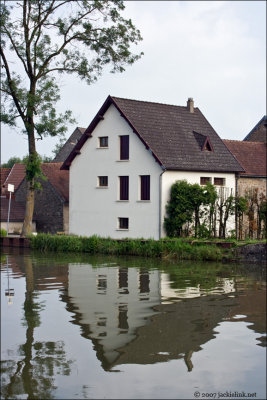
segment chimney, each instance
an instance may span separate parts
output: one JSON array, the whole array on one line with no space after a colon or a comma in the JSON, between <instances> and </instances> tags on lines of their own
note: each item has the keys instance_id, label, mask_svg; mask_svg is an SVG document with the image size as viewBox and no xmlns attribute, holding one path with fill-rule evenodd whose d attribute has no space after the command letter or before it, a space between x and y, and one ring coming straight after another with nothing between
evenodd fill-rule
<instances>
[{"instance_id":1,"label":"chimney","mask_svg":"<svg viewBox=\"0 0 267 400\"><path fill-rule=\"evenodd\" d=\"M194 113L194 103L193 98L188 98L187 105L187 110L191 112L189 113Z\"/></svg>"}]
</instances>

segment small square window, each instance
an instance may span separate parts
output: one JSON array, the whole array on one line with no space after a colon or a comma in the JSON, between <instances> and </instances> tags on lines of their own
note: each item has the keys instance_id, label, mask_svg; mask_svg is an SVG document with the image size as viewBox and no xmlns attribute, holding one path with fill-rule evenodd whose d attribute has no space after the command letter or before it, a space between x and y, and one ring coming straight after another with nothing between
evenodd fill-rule
<instances>
[{"instance_id":1,"label":"small square window","mask_svg":"<svg viewBox=\"0 0 267 400\"><path fill-rule=\"evenodd\" d=\"M121 217L117 220L119 220L119 229L124 229L128 230L129 226L129 218L121 218Z\"/></svg>"},{"instance_id":2,"label":"small square window","mask_svg":"<svg viewBox=\"0 0 267 400\"><path fill-rule=\"evenodd\" d=\"M225 178L214 178L214 185L219 186L224 186L225 184Z\"/></svg>"},{"instance_id":3,"label":"small square window","mask_svg":"<svg viewBox=\"0 0 267 400\"><path fill-rule=\"evenodd\" d=\"M107 148L108 146L108 136L104 136L106 137L99 137L99 147L102 148Z\"/></svg>"},{"instance_id":4,"label":"small square window","mask_svg":"<svg viewBox=\"0 0 267 400\"><path fill-rule=\"evenodd\" d=\"M206 185L208 182L211 183L211 177L201 177L200 180L200 185Z\"/></svg>"},{"instance_id":5,"label":"small square window","mask_svg":"<svg viewBox=\"0 0 267 400\"><path fill-rule=\"evenodd\" d=\"M107 187L108 185L108 176L98 176L98 186L103 187Z\"/></svg>"}]
</instances>

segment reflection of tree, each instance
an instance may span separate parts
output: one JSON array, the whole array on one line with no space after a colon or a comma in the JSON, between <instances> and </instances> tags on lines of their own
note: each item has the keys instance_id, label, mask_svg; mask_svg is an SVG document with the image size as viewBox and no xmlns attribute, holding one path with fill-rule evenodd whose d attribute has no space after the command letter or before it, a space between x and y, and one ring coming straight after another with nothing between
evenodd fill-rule
<instances>
[{"instance_id":1,"label":"reflection of tree","mask_svg":"<svg viewBox=\"0 0 267 400\"><path fill-rule=\"evenodd\" d=\"M64 348L64 342L34 342L34 329L40 325L40 312L43 308L41 302L38 303L38 296L34 289L34 276L32 262L32 258L25 256L24 260L26 283L26 289L24 305L24 323L26 327L26 339L25 344L19 346L18 352L22 359L17 362L10 360L2 361L2 395L4 399L15 398L25 393L28 399L48 399L52 398L52 390L56 389L53 383L56 372L65 375L70 375L70 365L71 361L66 360Z\"/></svg>"}]
</instances>

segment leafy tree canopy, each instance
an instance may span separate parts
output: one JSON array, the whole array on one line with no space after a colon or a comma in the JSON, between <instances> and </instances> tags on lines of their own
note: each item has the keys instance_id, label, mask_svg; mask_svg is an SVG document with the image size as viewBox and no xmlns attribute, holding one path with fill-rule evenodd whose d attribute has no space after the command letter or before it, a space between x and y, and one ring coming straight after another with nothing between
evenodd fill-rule
<instances>
[{"instance_id":1,"label":"leafy tree canopy","mask_svg":"<svg viewBox=\"0 0 267 400\"><path fill-rule=\"evenodd\" d=\"M26 175L28 182L27 198L24 225L22 235L30 234L34 205L35 177L39 175L40 169L40 158L36 152L36 136L41 139L48 135L55 136L64 134L67 129L67 123L75 123L69 110L58 114L55 106L60 98L59 82L56 78L56 74L74 74L89 84L95 82L101 74L105 66L111 65L111 72L123 72L126 65L130 65L140 58L142 54L132 54L131 47L142 39L139 30L135 27L130 19L125 19L121 14L125 7L122 0L35 0L7 1L2 0L0 4L0 37L1 45L0 49L1 63L1 122L15 127L18 119L23 122L24 130L28 137L29 157L27 163Z\"/></svg>"}]
</instances>

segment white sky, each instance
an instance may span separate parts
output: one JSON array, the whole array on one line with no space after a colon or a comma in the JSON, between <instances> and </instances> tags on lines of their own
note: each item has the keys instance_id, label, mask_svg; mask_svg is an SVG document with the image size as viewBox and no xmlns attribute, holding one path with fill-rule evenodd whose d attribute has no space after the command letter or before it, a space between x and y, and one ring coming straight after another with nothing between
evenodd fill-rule
<instances>
[{"instance_id":1,"label":"white sky","mask_svg":"<svg viewBox=\"0 0 267 400\"><path fill-rule=\"evenodd\" d=\"M144 40L135 48L134 52L144 51L144 56L131 67L127 67L124 73L110 74L107 69L98 82L90 86L76 78L68 75L61 79L62 84L61 99L58 105L58 110L71 109L77 121L74 126L69 126L67 137L73 132L76 126L87 127L109 94L113 96L185 106L188 97L193 97L195 104L202 112L221 138L242 140L266 113L266 1L228 1L126 1L124 15L131 18L135 26L140 29ZM17 130L1 125L1 163L5 162L12 156L22 157L27 154L27 139ZM45 138L37 143L37 151L42 155L52 156L51 152L58 140L54 138Z\"/></svg>"}]
</instances>

